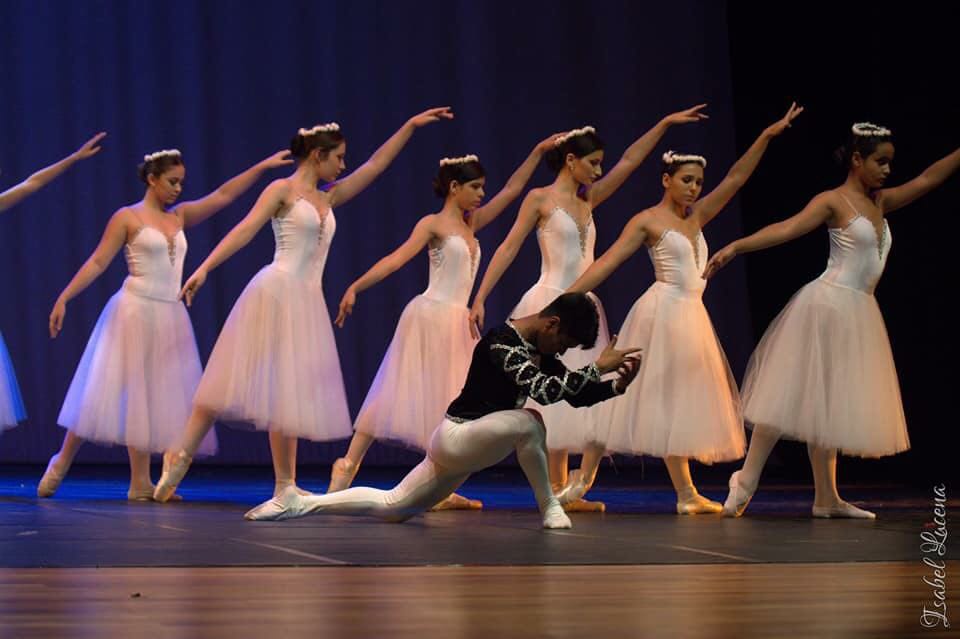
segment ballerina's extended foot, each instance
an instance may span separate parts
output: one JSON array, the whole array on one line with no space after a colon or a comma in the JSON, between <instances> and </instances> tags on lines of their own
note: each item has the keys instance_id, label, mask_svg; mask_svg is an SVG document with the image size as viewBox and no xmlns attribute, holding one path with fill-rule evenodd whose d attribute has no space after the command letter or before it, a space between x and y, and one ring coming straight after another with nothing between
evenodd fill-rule
<instances>
[{"instance_id":1,"label":"ballerina's extended foot","mask_svg":"<svg viewBox=\"0 0 960 639\"><path fill-rule=\"evenodd\" d=\"M484 504L479 500L470 499L454 493L432 507L430 511L457 510L482 510Z\"/></svg>"},{"instance_id":2,"label":"ballerina's extended foot","mask_svg":"<svg viewBox=\"0 0 960 639\"><path fill-rule=\"evenodd\" d=\"M327 493L337 492L349 488L358 471L358 465L346 458L338 458L333 464L331 472L331 477L327 491Z\"/></svg>"},{"instance_id":3,"label":"ballerina's extended foot","mask_svg":"<svg viewBox=\"0 0 960 639\"><path fill-rule=\"evenodd\" d=\"M865 519L876 519L876 514L841 500L838 504L822 507L814 505L812 509L812 515L816 518L842 518Z\"/></svg>"},{"instance_id":4,"label":"ballerina's extended foot","mask_svg":"<svg viewBox=\"0 0 960 639\"><path fill-rule=\"evenodd\" d=\"M751 500L756 488L751 489L743 486L739 481L740 476L742 471L736 471L731 476L728 483L729 487L729 493L723 505L723 514L727 517L740 517L743 513Z\"/></svg>"},{"instance_id":5,"label":"ballerina's extended foot","mask_svg":"<svg viewBox=\"0 0 960 639\"><path fill-rule=\"evenodd\" d=\"M174 498L175 491L189 469L193 458L184 451L180 451L170 459L164 455L164 466L162 474L157 484L153 494L153 500L158 502L163 503Z\"/></svg>"},{"instance_id":6,"label":"ballerina's extended foot","mask_svg":"<svg viewBox=\"0 0 960 639\"><path fill-rule=\"evenodd\" d=\"M56 464L59 459L59 455L54 455L49 462L47 467L37 487L37 496L43 498L51 497L55 494L61 483L65 474L57 471Z\"/></svg>"}]
</instances>

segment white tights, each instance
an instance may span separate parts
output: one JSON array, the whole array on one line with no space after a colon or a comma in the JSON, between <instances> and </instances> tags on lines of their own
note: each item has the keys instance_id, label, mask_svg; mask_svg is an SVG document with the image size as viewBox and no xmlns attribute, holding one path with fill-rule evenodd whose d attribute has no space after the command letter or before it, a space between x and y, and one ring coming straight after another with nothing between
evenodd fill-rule
<instances>
[{"instance_id":1,"label":"white tights","mask_svg":"<svg viewBox=\"0 0 960 639\"><path fill-rule=\"evenodd\" d=\"M387 491L364 487L356 487L330 494L303 496L298 501L297 515L320 513L346 515L371 515L390 521L403 521L427 510L451 494L473 473L497 463L515 451L519 462L534 492L541 512L553 497L549 481L544 426L539 413L531 410L519 409L495 412L467 423L458 423L445 419L433 433L425 458L394 488Z\"/></svg>"}]
</instances>

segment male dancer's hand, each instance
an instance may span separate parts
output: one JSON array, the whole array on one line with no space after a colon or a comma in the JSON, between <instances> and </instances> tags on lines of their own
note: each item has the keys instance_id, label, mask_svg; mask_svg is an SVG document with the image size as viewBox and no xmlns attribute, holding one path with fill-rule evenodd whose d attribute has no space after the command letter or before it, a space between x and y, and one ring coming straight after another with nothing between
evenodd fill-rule
<instances>
[{"instance_id":1,"label":"male dancer's hand","mask_svg":"<svg viewBox=\"0 0 960 639\"><path fill-rule=\"evenodd\" d=\"M625 392L627 387L636 377L640 367L640 357L632 357L625 361L617 371L619 377L614 383L614 388L617 393L621 394Z\"/></svg>"},{"instance_id":2,"label":"male dancer's hand","mask_svg":"<svg viewBox=\"0 0 960 639\"><path fill-rule=\"evenodd\" d=\"M605 374L614 371L619 371L622 366L628 362L635 363L638 368L642 357L638 354L643 350L639 348L630 348L619 350L615 348L619 336L613 335L610 341L598 358L595 363L601 374Z\"/></svg>"}]
</instances>

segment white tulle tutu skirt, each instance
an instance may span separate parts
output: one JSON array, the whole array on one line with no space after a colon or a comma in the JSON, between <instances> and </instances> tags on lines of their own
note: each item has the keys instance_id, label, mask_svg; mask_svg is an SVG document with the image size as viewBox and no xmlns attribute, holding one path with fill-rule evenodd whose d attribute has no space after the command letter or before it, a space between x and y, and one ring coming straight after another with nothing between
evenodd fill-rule
<instances>
[{"instance_id":1,"label":"white tulle tutu skirt","mask_svg":"<svg viewBox=\"0 0 960 639\"><path fill-rule=\"evenodd\" d=\"M567 450L581 453L587 445L604 445L605 429L600 428L597 421L597 412L599 405L588 407L574 407L565 402L543 406L529 399L526 406L536 409L543 415L547 433L547 447L552 450ZM581 368L594 362L609 342L609 331L606 317L601 301L592 293L588 294L596 305L599 316L599 328L597 340L593 348L587 350L580 348L570 349L560 358L567 368L573 370ZM526 292L510 316L516 318L537 314L565 291L540 284L536 284Z\"/></svg>"},{"instance_id":2,"label":"white tulle tutu skirt","mask_svg":"<svg viewBox=\"0 0 960 639\"><path fill-rule=\"evenodd\" d=\"M658 282L649 288L631 308L618 335L618 347L642 347L642 364L638 374L623 396L612 399L599 405L600 422L609 429L606 437L607 451L660 457L685 456L707 463L738 459L745 454L745 436L736 384L700 295Z\"/></svg>"},{"instance_id":3,"label":"white tulle tutu skirt","mask_svg":"<svg viewBox=\"0 0 960 639\"><path fill-rule=\"evenodd\" d=\"M351 437L352 431L344 384L331 322L321 287L269 264L250 281L233 307L212 351L194 400L197 405L216 412L223 420L249 423L259 430L267 430L317 441L327 441Z\"/></svg>"},{"instance_id":4,"label":"white tulle tutu skirt","mask_svg":"<svg viewBox=\"0 0 960 639\"><path fill-rule=\"evenodd\" d=\"M897 375L885 325L874 295L836 285L818 279L803 287L772 322L750 359L743 386L744 416L749 423L769 426L788 438L837 449L848 455L871 457L890 455L909 449L909 442Z\"/></svg>"},{"instance_id":5,"label":"white tulle tutu skirt","mask_svg":"<svg viewBox=\"0 0 960 639\"><path fill-rule=\"evenodd\" d=\"M435 300L419 295L409 302L401 316L394 335L355 423L357 431L385 440L399 442L422 450L426 449L433 432L441 421L449 404L462 390L476 341L470 334L468 320L469 310L464 306Z\"/></svg>"},{"instance_id":6,"label":"white tulle tutu skirt","mask_svg":"<svg viewBox=\"0 0 960 639\"><path fill-rule=\"evenodd\" d=\"M58 423L82 438L102 443L132 446L140 450L158 453L178 446L191 411L191 402L201 375L201 365L194 334L187 311L182 303L142 297L122 289L111 297L97 321L72 380L58 418ZM197 452L202 456L216 453L216 435L212 429Z\"/></svg>"},{"instance_id":7,"label":"white tulle tutu skirt","mask_svg":"<svg viewBox=\"0 0 960 639\"><path fill-rule=\"evenodd\" d=\"M0 431L13 427L26 418L26 413L15 375L13 366L1 333L0 335Z\"/></svg>"}]
</instances>

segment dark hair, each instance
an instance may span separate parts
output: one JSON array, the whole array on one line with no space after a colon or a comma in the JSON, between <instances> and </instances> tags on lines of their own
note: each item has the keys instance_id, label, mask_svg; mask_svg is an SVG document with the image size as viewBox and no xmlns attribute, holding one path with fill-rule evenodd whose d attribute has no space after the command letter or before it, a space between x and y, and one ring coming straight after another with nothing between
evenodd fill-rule
<instances>
[{"instance_id":1,"label":"dark hair","mask_svg":"<svg viewBox=\"0 0 960 639\"><path fill-rule=\"evenodd\" d=\"M570 137L560 145L555 146L544 154L544 160L550 169L558 173L563 168L567 154L571 153L578 158L582 158L596 151L604 149L604 143L594 131L589 131Z\"/></svg>"},{"instance_id":2,"label":"dark hair","mask_svg":"<svg viewBox=\"0 0 960 639\"><path fill-rule=\"evenodd\" d=\"M599 318L596 306L587 294L581 293L565 293L556 298L537 315L541 317L557 316L560 321L559 327L562 332L574 339L585 349L589 349L594 346L598 335L599 325Z\"/></svg>"},{"instance_id":3,"label":"dark hair","mask_svg":"<svg viewBox=\"0 0 960 639\"><path fill-rule=\"evenodd\" d=\"M849 137L847 143L841 146L834 151L833 156L834 160L845 170L849 170L854 152L856 152L864 159L876 151L881 144L887 142L892 142L892 135L858 135L851 132Z\"/></svg>"},{"instance_id":4,"label":"dark hair","mask_svg":"<svg viewBox=\"0 0 960 639\"><path fill-rule=\"evenodd\" d=\"M290 152L292 156L298 160L306 159L313 150L319 149L324 157L331 151L335 149L346 140L340 129L328 131L319 131L315 133L307 135L302 135L298 132L291 141L290 146Z\"/></svg>"},{"instance_id":5,"label":"dark hair","mask_svg":"<svg viewBox=\"0 0 960 639\"><path fill-rule=\"evenodd\" d=\"M158 177L174 166L183 166L182 156L178 153L176 154L162 155L152 160L143 162L138 167L138 175L140 180L145 184L149 184L148 177L151 176Z\"/></svg>"},{"instance_id":6,"label":"dark hair","mask_svg":"<svg viewBox=\"0 0 960 639\"><path fill-rule=\"evenodd\" d=\"M455 181L461 185L486 176L485 170L481 163L477 160L469 160L471 161L444 164L439 167L438 173L432 182L434 193L441 198L445 198L449 193L451 182Z\"/></svg>"}]
</instances>

